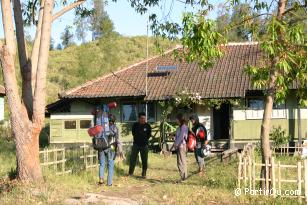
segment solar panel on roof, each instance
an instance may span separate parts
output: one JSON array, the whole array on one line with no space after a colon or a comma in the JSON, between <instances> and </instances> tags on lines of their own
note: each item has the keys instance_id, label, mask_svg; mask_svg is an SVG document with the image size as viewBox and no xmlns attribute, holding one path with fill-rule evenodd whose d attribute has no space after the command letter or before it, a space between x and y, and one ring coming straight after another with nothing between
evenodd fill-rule
<instances>
[{"instance_id":1,"label":"solar panel on roof","mask_svg":"<svg viewBox=\"0 0 307 205\"><path fill-rule=\"evenodd\" d=\"M157 68L157 71L168 71L177 70L177 66L175 65L173 66L157 66L156 70Z\"/></svg>"}]
</instances>

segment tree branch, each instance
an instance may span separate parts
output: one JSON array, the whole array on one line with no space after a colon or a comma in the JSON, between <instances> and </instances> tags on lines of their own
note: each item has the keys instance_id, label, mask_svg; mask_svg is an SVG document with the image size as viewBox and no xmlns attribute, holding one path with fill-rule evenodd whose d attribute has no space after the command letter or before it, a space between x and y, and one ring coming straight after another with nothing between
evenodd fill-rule
<instances>
[{"instance_id":1,"label":"tree branch","mask_svg":"<svg viewBox=\"0 0 307 205\"><path fill-rule=\"evenodd\" d=\"M32 50L31 59L29 63L32 64L28 66L31 66L31 84L32 90L31 88L32 96L33 96L35 91L36 79L36 75L38 59L39 51L39 47L41 39L41 34L42 20L44 12L44 8L43 10L44 4L44 0L41 1L40 9L37 26L36 31L35 38Z\"/></svg>"},{"instance_id":2,"label":"tree branch","mask_svg":"<svg viewBox=\"0 0 307 205\"><path fill-rule=\"evenodd\" d=\"M52 12L54 4L54 0L45 0L44 7L43 6L44 12L42 21L41 36L39 51L39 55L37 67L36 80L33 105L33 121L38 128L40 128L44 122L45 109L46 99L46 79L48 63L49 50L50 46L51 32L52 16Z\"/></svg>"},{"instance_id":3,"label":"tree branch","mask_svg":"<svg viewBox=\"0 0 307 205\"><path fill-rule=\"evenodd\" d=\"M25 41L24 34L24 28L22 16L22 12L21 7L20 0L13 0L14 17L15 21L16 35L18 50L19 61L21 74L22 78L22 98L25 105L27 109L28 115L29 118L32 114L32 97L31 78L31 70L29 65L28 67L27 58L27 54Z\"/></svg>"},{"instance_id":4,"label":"tree branch","mask_svg":"<svg viewBox=\"0 0 307 205\"><path fill-rule=\"evenodd\" d=\"M87 0L79 0L65 7L61 10L55 13L52 18L52 21L56 20L57 18L61 16L67 12L80 5L84 3Z\"/></svg>"},{"instance_id":5,"label":"tree branch","mask_svg":"<svg viewBox=\"0 0 307 205\"><path fill-rule=\"evenodd\" d=\"M16 52L15 38L12 14L10 0L1 0L2 15L3 27L5 40L5 44L10 55L13 55L14 58L16 54Z\"/></svg>"}]
</instances>

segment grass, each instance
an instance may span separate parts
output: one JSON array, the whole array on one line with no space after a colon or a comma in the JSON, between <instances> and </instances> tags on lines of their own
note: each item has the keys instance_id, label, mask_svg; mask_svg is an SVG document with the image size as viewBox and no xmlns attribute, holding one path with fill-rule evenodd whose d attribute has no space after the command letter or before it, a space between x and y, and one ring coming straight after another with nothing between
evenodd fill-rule
<instances>
[{"instance_id":1,"label":"grass","mask_svg":"<svg viewBox=\"0 0 307 205\"><path fill-rule=\"evenodd\" d=\"M14 167L14 147L12 142L6 141L1 141L0 146L1 152L0 157L1 161L0 200L0 204L63 204L66 199L72 198L76 199L81 198L87 193L102 193L106 195L121 197L126 197L140 201L143 204L296 204L299 202L295 199L276 199L259 196L248 196L234 197L234 189L236 188L237 160L230 161L227 165L221 164L217 158L213 158L206 162L206 172L205 176L201 177L197 174L197 168L193 154L188 154L188 167L189 177L186 182L177 184L179 177L176 165L176 155L167 158L155 153L149 153L149 163L148 178L144 179L138 178L141 174L141 168L137 167L135 173L135 177L127 177L128 167L127 163L121 163L116 165L116 170L113 187L100 187L96 185L98 177L98 170L94 169L89 171L80 171L73 174L69 174L62 176L55 176L51 171L44 172L44 181L37 183L25 183L21 184L15 181L9 181L7 173Z\"/></svg>"}]
</instances>

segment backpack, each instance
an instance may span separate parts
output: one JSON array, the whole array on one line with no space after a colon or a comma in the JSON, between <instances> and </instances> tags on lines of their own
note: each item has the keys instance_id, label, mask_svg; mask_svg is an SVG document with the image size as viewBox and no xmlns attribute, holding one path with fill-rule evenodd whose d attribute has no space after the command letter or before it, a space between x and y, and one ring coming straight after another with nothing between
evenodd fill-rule
<instances>
[{"instance_id":1,"label":"backpack","mask_svg":"<svg viewBox=\"0 0 307 205\"><path fill-rule=\"evenodd\" d=\"M107 149L111 147L110 142L109 144L108 136L103 136L99 137L93 137L92 140L92 144L94 149L98 151L102 151Z\"/></svg>"}]
</instances>

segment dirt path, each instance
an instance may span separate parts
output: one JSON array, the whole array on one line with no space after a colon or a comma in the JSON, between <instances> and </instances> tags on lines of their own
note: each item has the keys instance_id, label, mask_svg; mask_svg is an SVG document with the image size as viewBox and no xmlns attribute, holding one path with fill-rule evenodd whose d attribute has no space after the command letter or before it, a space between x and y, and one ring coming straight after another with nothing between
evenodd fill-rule
<instances>
[{"instance_id":1,"label":"dirt path","mask_svg":"<svg viewBox=\"0 0 307 205\"><path fill-rule=\"evenodd\" d=\"M139 200L143 200L142 199L142 195L144 192L148 187L148 185L143 185L139 186L126 186L124 190L120 190L114 191L109 190L98 193L85 193L84 195L80 196L71 197L65 200L65 204L67 205L92 204L96 204L117 205L137 205L142 203ZM135 198L140 199L135 201Z\"/></svg>"},{"instance_id":2,"label":"dirt path","mask_svg":"<svg viewBox=\"0 0 307 205\"><path fill-rule=\"evenodd\" d=\"M129 198L125 198L112 196L108 196L104 194L88 193L87 193L82 197L73 197L65 200L65 204L68 205L90 204L97 204L116 205L137 205L140 204L136 201Z\"/></svg>"}]
</instances>

